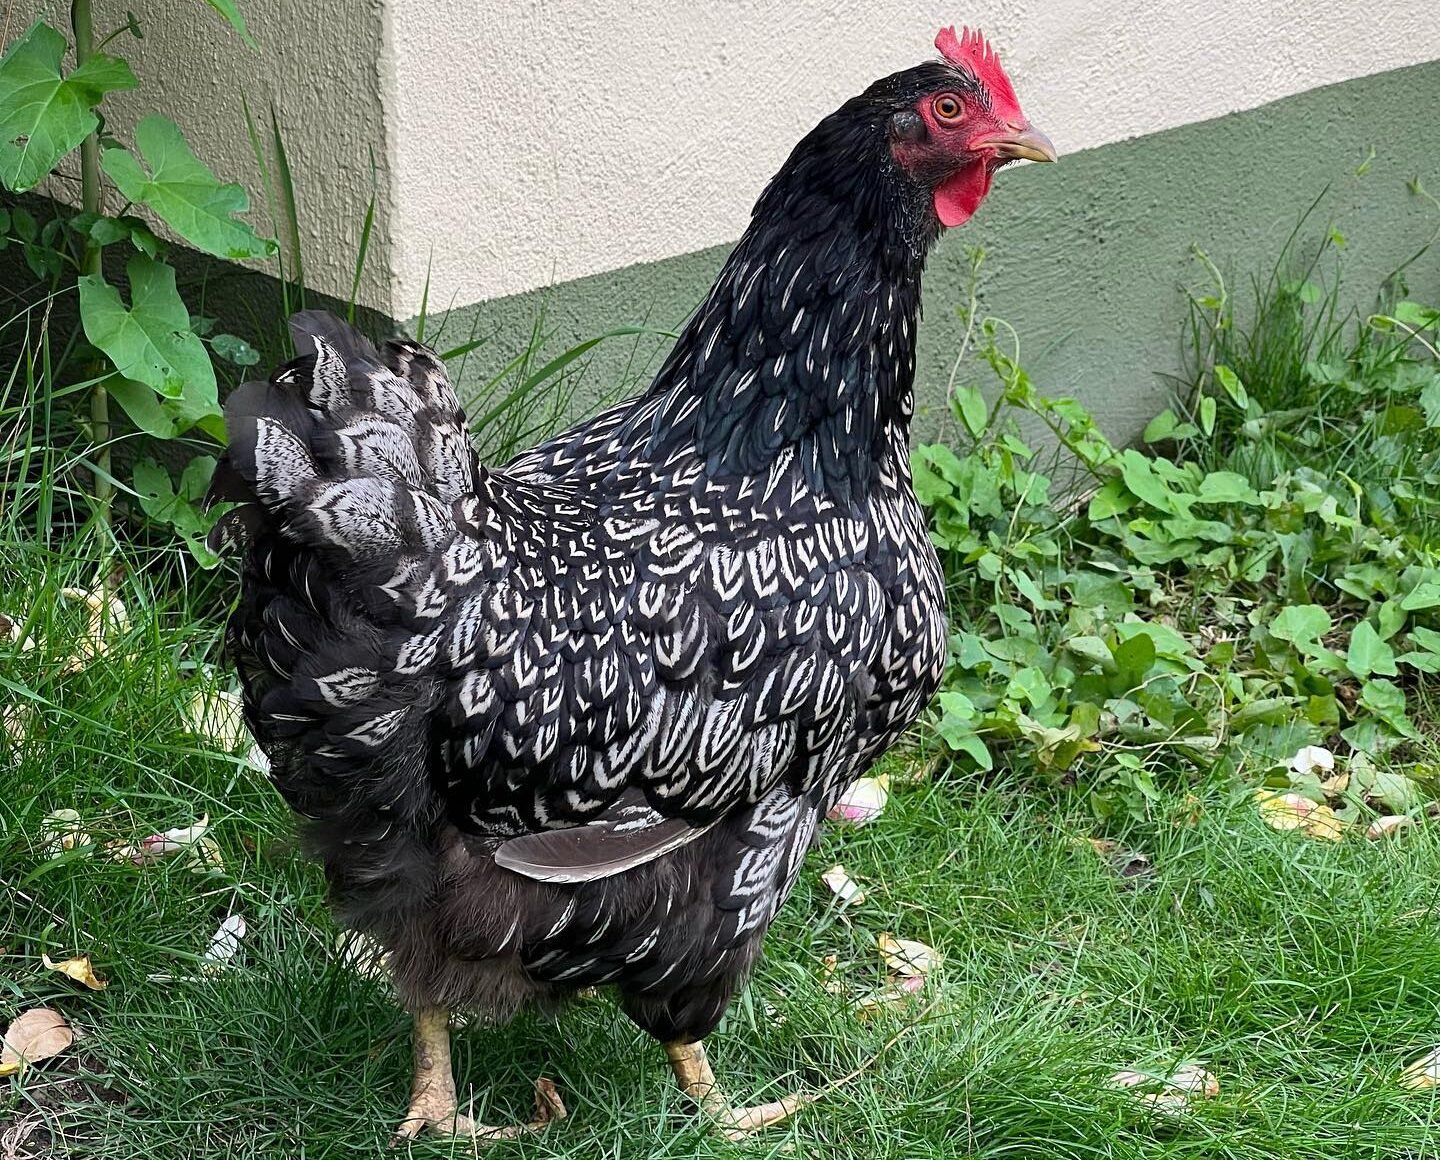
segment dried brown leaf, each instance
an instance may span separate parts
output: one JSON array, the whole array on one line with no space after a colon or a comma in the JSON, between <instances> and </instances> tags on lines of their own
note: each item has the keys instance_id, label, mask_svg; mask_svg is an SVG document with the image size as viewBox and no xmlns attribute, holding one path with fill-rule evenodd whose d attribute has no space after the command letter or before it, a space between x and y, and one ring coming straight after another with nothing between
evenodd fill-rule
<instances>
[{"instance_id":1,"label":"dried brown leaf","mask_svg":"<svg viewBox=\"0 0 1440 1160\"><path fill-rule=\"evenodd\" d=\"M905 977L920 977L930 973L941 965L943 957L940 952L926 944L915 940L899 939L888 932L884 932L877 937L877 945L886 966L892 973Z\"/></svg>"},{"instance_id":2,"label":"dried brown leaf","mask_svg":"<svg viewBox=\"0 0 1440 1160\"><path fill-rule=\"evenodd\" d=\"M0 1076L13 1074L28 1066L60 1053L67 1049L75 1040L75 1032L58 1012L46 1007L28 1009L16 1017L5 1031L0 1051Z\"/></svg>"},{"instance_id":3,"label":"dried brown leaf","mask_svg":"<svg viewBox=\"0 0 1440 1160\"><path fill-rule=\"evenodd\" d=\"M98 991L106 988L109 984L95 973L89 955L86 954L59 961L52 960L48 955L42 955L42 960L46 968L62 974L92 990Z\"/></svg>"}]
</instances>

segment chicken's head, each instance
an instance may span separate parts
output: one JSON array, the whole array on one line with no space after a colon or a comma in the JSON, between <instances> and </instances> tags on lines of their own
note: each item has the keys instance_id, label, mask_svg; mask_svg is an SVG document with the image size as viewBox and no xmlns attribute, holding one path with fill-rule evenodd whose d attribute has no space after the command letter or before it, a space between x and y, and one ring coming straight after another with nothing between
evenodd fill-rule
<instances>
[{"instance_id":1,"label":"chicken's head","mask_svg":"<svg viewBox=\"0 0 1440 1160\"><path fill-rule=\"evenodd\" d=\"M1013 160L1054 161L1057 153L1047 136L1029 124L993 48L978 31L966 28L958 36L953 27L942 29L934 41L944 60L910 70L900 106L890 113L888 124L891 154L907 175L930 191L936 216L945 227L957 226L971 217L989 191L995 171Z\"/></svg>"}]
</instances>

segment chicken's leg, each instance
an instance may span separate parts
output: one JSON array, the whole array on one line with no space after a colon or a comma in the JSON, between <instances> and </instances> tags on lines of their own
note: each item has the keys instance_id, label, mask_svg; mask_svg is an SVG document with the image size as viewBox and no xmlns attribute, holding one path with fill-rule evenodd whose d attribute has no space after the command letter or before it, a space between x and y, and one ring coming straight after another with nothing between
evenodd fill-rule
<instances>
[{"instance_id":1,"label":"chicken's leg","mask_svg":"<svg viewBox=\"0 0 1440 1160\"><path fill-rule=\"evenodd\" d=\"M711 1068L702 1041L690 1043L671 1043L665 1045L666 1054L679 1086L711 1119L716 1130L730 1140L739 1140L758 1130L781 1121L813 1101L814 1097L803 1093L795 1093L776 1101L744 1108L734 1108L725 1097Z\"/></svg>"},{"instance_id":2,"label":"chicken's leg","mask_svg":"<svg viewBox=\"0 0 1440 1160\"><path fill-rule=\"evenodd\" d=\"M467 1136L482 1141L506 1139L543 1129L550 1121L566 1118L567 1112L553 1083L543 1077L536 1080L536 1119L529 1124L493 1127L477 1123L459 1112L452 1070L449 1029L449 1014L444 1008L421 1009L414 1017L414 1075L411 1101L406 1117L392 1139L392 1144L415 1137L424 1131L446 1136Z\"/></svg>"}]
</instances>

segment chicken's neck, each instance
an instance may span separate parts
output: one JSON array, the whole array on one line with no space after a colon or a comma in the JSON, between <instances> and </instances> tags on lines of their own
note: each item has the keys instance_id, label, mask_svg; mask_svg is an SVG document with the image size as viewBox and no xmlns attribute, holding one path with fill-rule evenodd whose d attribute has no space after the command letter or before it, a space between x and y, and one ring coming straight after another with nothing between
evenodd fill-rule
<instances>
[{"instance_id":1,"label":"chicken's neck","mask_svg":"<svg viewBox=\"0 0 1440 1160\"><path fill-rule=\"evenodd\" d=\"M812 145L808 138L762 196L748 229L656 378L647 398L658 404L649 441L652 455L695 449L711 478L761 474L785 455L812 488L847 506L864 502L887 459L903 454L913 407L916 332L923 261L938 229L926 207L906 189L887 153L837 158L835 142ZM844 172L861 175L848 183L835 177Z\"/></svg>"}]
</instances>

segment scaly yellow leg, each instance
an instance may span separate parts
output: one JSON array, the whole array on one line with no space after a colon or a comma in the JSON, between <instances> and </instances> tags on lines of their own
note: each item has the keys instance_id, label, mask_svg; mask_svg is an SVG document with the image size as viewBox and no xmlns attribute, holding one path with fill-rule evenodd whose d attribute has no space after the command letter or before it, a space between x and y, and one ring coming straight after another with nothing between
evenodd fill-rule
<instances>
[{"instance_id":1,"label":"scaly yellow leg","mask_svg":"<svg viewBox=\"0 0 1440 1160\"><path fill-rule=\"evenodd\" d=\"M739 1140L758 1130L780 1122L813 1101L813 1096L801 1093L790 1094L780 1100L744 1108L734 1108L724 1096L710 1065L702 1041L690 1043L673 1043L664 1045L666 1054L679 1086L710 1118L716 1130L730 1140Z\"/></svg>"},{"instance_id":2,"label":"scaly yellow leg","mask_svg":"<svg viewBox=\"0 0 1440 1160\"><path fill-rule=\"evenodd\" d=\"M442 1008L426 1008L416 1013L414 1020L414 1075L411 1100L407 1115L392 1138L392 1145L413 1138L425 1131L444 1136L466 1136L482 1142L507 1139L542 1130L552 1121L565 1119L567 1111L553 1083L543 1077L536 1080L536 1118L528 1124L495 1127L479 1124L459 1112L452 1070L448 1012Z\"/></svg>"}]
</instances>

